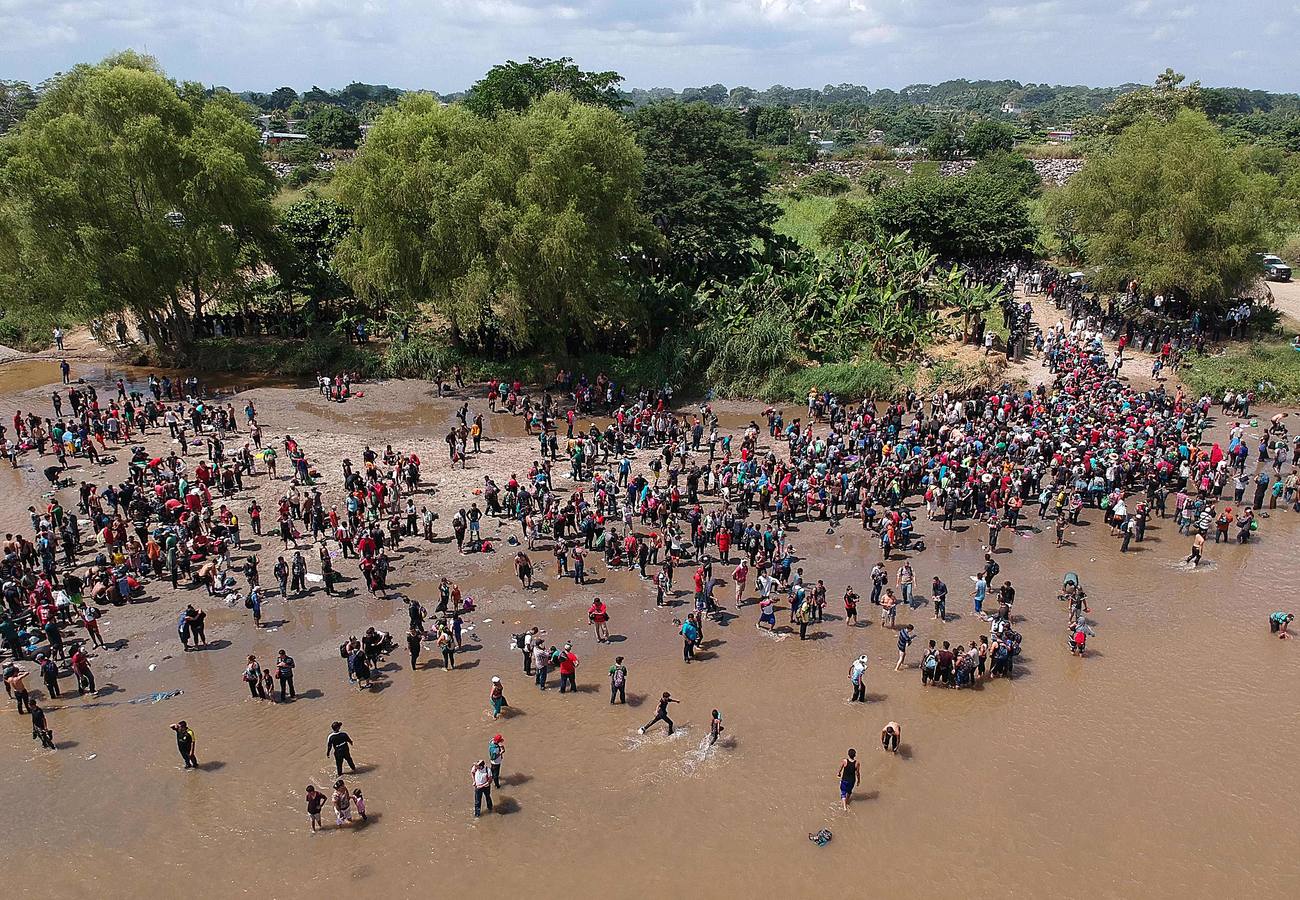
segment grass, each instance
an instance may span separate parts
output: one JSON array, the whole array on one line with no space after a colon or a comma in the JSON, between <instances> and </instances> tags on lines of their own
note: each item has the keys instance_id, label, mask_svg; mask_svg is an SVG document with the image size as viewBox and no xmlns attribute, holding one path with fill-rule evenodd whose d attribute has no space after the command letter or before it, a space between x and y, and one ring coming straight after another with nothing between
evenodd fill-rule
<instances>
[{"instance_id":1,"label":"grass","mask_svg":"<svg viewBox=\"0 0 1300 900\"><path fill-rule=\"evenodd\" d=\"M781 215L774 227L776 233L789 237L808 249L818 252L822 249L818 231L823 222L829 217L835 206L836 200L828 197L814 196L805 196L799 199L780 196L772 198L781 209Z\"/></svg>"},{"instance_id":2,"label":"grass","mask_svg":"<svg viewBox=\"0 0 1300 900\"><path fill-rule=\"evenodd\" d=\"M278 209L283 209L304 198L311 192L324 197L333 197L332 180L322 180L299 187L293 187L282 183L277 193L271 200L273 206Z\"/></svg>"},{"instance_id":3,"label":"grass","mask_svg":"<svg viewBox=\"0 0 1300 900\"><path fill-rule=\"evenodd\" d=\"M984 319L986 330L993 333L1001 342L1001 346L1005 347L1010 335L1009 330L1004 326L1002 311L999 307L985 311ZM955 330L960 331L960 326Z\"/></svg>"},{"instance_id":4,"label":"grass","mask_svg":"<svg viewBox=\"0 0 1300 900\"><path fill-rule=\"evenodd\" d=\"M1196 393L1207 393L1217 399L1227 390L1254 389L1261 399L1285 401L1300 401L1300 353L1293 349L1289 342L1257 342L1244 347L1235 347L1217 355L1192 356L1185 361L1179 373L1182 380Z\"/></svg>"}]
</instances>

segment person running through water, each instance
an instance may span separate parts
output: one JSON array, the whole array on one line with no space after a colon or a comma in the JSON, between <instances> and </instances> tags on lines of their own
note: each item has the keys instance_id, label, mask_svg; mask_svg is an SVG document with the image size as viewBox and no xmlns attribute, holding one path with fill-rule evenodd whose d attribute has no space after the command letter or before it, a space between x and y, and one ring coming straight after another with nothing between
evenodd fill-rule
<instances>
[{"instance_id":1,"label":"person running through water","mask_svg":"<svg viewBox=\"0 0 1300 900\"><path fill-rule=\"evenodd\" d=\"M346 762L350 770L354 775L357 771L350 752L350 746L353 742L347 732L343 731L341 722L336 721L331 724L331 732L327 739L327 757L333 756L336 767L336 775L341 776L343 764Z\"/></svg>"},{"instance_id":2,"label":"person running through water","mask_svg":"<svg viewBox=\"0 0 1300 900\"><path fill-rule=\"evenodd\" d=\"M668 733L671 737L675 730L674 723L668 715L668 704L681 702L671 698L670 692L665 691L658 702L658 706L656 714L647 724L639 729L639 734L645 734L648 729L661 720L666 723L668 728Z\"/></svg>"},{"instance_id":3,"label":"person running through water","mask_svg":"<svg viewBox=\"0 0 1300 900\"><path fill-rule=\"evenodd\" d=\"M722 717L718 709L712 709L711 716L709 746L712 746L716 744L721 734L725 729L722 721Z\"/></svg>"},{"instance_id":4,"label":"person running through water","mask_svg":"<svg viewBox=\"0 0 1300 900\"><path fill-rule=\"evenodd\" d=\"M842 809L847 810L853 791L860 783L861 777L860 764L856 756L856 749L850 748L847 752L846 757L842 759L839 771L840 790Z\"/></svg>"},{"instance_id":5,"label":"person running through water","mask_svg":"<svg viewBox=\"0 0 1300 900\"><path fill-rule=\"evenodd\" d=\"M195 734L184 719L169 727L175 732L178 750L184 762L184 769L198 768L195 752Z\"/></svg>"}]
</instances>

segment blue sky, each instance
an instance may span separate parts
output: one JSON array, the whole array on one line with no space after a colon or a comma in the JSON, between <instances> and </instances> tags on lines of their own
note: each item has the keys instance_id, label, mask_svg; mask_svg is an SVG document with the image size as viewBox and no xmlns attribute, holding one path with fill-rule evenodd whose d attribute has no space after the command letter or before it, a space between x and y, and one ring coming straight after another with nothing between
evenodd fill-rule
<instances>
[{"instance_id":1,"label":"blue sky","mask_svg":"<svg viewBox=\"0 0 1300 900\"><path fill-rule=\"evenodd\" d=\"M1028 3L945 0L479 0L0 0L0 77L34 80L125 47L152 53L174 77L244 89L339 87L353 80L449 92L465 88L492 64L508 58L570 55L586 68L619 70L631 86L694 86L716 83L764 88L776 82L797 87L849 82L877 88L962 77L1095 85L1150 81L1168 65L1206 83L1300 92L1300 68L1293 55L1300 23L1300 0L1257 0L1248 4L1221 0L1047 0Z\"/></svg>"}]
</instances>

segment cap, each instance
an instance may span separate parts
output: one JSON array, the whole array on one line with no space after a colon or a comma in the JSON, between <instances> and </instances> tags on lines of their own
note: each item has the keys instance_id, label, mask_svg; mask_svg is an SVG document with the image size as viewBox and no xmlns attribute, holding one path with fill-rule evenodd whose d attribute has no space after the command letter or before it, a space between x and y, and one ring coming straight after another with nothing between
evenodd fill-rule
<instances>
[{"instance_id":1,"label":"cap","mask_svg":"<svg viewBox=\"0 0 1300 900\"><path fill-rule=\"evenodd\" d=\"M494 683L500 683L501 680L499 676L493 676L491 680L493 684Z\"/></svg>"},{"instance_id":2,"label":"cap","mask_svg":"<svg viewBox=\"0 0 1300 900\"><path fill-rule=\"evenodd\" d=\"M503 743L503 737L501 734L497 734L493 737L493 741L497 743Z\"/></svg>"}]
</instances>

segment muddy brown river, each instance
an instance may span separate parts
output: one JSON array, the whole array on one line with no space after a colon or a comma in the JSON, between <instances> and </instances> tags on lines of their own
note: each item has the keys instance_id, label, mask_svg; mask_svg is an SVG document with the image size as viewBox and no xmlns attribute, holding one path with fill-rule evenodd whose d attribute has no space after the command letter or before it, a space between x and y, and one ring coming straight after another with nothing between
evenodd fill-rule
<instances>
[{"instance_id":1,"label":"muddy brown river","mask_svg":"<svg viewBox=\"0 0 1300 900\"><path fill-rule=\"evenodd\" d=\"M935 622L927 604L897 617L918 627L906 670L894 673L896 639L863 598L861 627L845 627L839 599L847 582L864 594L879 548L855 525L800 524L791 534L808 581L826 580L831 615L806 640L756 631L757 607L745 605L726 626L706 623L701 659L684 665L675 621L688 611L690 569L678 570L676 605L656 610L651 584L598 563L587 586L557 580L547 551L533 553L543 587L524 593L511 573L512 549L460 557L447 542L450 515L485 475L523 474L536 446L515 417L488 416L487 452L451 475L440 439L461 400L436 398L423 383L365 385L366 396L332 406L311 390L263 385L230 400L238 411L251 396L268 434L299 437L338 495L338 461L368 442L418 450L437 489L439 544L407 539L390 584L433 607L437 577L448 574L479 603L457 670L409 669L405 651L392 656L373 691L349 685L338 643L372 623L402 636L407 624L402 602L369 597L352 562L340 566L352 594L268 600L259 631L244 608L155 584L144 601L107 609L101 630L112 647L93 659L101 695L47 704L59 752L42 751L11 705L0 718L0 776L6 808L2 855L11 886L26 897L231 896L641 896L1300 897L1300 837L1293 820L1300 642L1274 640L1265 623L1270 611L1298 607L1300 515L1280 510L1263 520L1252 545L1207 545L1205 565L1185 569L1188 540L1159 518L1126 555L1092 509L1059 550L1033 510L1021 535L1004 535L1000 577L1016 584L1016 626L1025 638L1015 675L959 691L922 687L917 663L928 638L968 642L988 630L965 598L983 555L984 528L948 533L918 521L929 548L912 556L919 599L935 573L951 586L948 623ZM309 832L302 788L333 783L324 739L335 718L349 733L371 821L363 827ZM579 693L538 692L509 643L510 634L535 624L575 646ZM0 413L8 423L16 408L47 411L55 365L45 362L0 366ZM252 701L239 675L249 652L268 666L282 647L297 659L297 702ZM40 465L28 455L17 472L0 462L0 527L28 529L26 506L44 501ZM1055 595L1066 570L1082 574L1098 631L1082 660L1066 650L1066 609ZM494 814L473 820L470 768L499 731L508 746ZM182 653L173 624L186 601L208 609L208 651ZM848 812L839 810L837 763L851 745L862 758L862 786ZM168 725L185 718L195 730L201 771L184 772ZM638 734L663 690L672 691L677 734ZM629 705L610 706L606 673L616 654L627 657ZM594 595L610 603L612 644L597 644L585 616ZM860 653L870 654L867 704L849 704L848 667ZM508 715L494 723L487 702L491 675L504 680ZM890 719L903 725L901 753L881 753L878 734ZM281 542L267 537L257 544L265 584ZM723 425L739 431L759 407L728 406ZM707 746L711 709L721 709L727 729L718 746ZM183 694L152 705L127 701L176 688ZM98 367L79 373L101 385L117 371ZM121 477L121 464L74 478ZM835 836L822 848L806 837L824 827ZM255 479L264 508L279 489ZM518 532L486 519L485 537Z\"/></svg>"}]
</instances>

